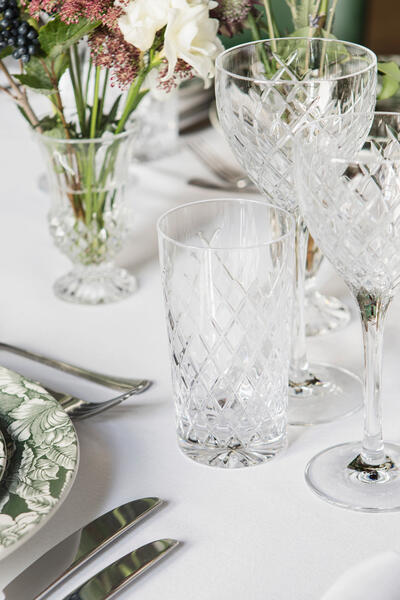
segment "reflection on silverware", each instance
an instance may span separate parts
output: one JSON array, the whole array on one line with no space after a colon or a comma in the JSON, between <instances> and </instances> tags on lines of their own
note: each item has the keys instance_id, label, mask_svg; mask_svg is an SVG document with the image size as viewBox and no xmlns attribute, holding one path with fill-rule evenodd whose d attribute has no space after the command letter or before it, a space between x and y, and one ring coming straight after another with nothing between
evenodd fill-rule
<instances>
[{"instance_id":1,"label":"reflection on silverware","mask_svg":"<svg viewBox=\"0 0 400 600\"><path fill-rule=\"evenodd\" d=\"M0 343L0 349L13 353L62 371L88 380L111 388L123 390L128 390L132 393L138 394L143 392L151 386L152 382L145 379L130 379L102 374L70 364L64 361L53 359L37 353L26 350L16 346L4 343Z\"/></svg>"},{"instance_id":2,"label":"reflection on silverware","mask_svg":"<svg viewBox=\"0 0 400 600\"><path fill-rule=\"evenodd\" d=\"M240 189L245 189L249 187L255 187L246 174L239 166L236 167L230 162L221 157L220 153L217 153L209 143L202 138L197 138L187 143L188 147L205 166L220 179L229 184Z\"/></svg>"},{"instance_id":3,"label":"reflection on silverware","mask_svg":"<svg viewBox=\"0 0 400 600\"><path fill-rule=\"evenodd\" d=\"M150 497L131 501L108 512L97 518L82 528L76 531L47 552L26 569L9 584L4 589L6 600L21 600L29 597L33 600L41 600L46 597L56 588L91 559L135 525L162 505L163 501L155 497Z\"/></svg>"},{"instance_id":4,"label":"reflection on silverware","mask_svg":"<svg viewBox=\"0 0 400 600\"><path fill-rule=\"evenodd\" d=\"M93 403L62 392L58 392L46 387L44 388L57 400L71 419L78 420L82 420L105 411L112 407L117 405L133 396L137 394L136 390L132 389L111 399L105 401Z\"/></svg>"},{"instance_id":5,"label":"reflection on silverware","mask_svg":"<svg viewBox=\"0 0 400 600\"><path fill-rule=\"evenodd\" d=\"M238 192L253 193L257 193L257 189L249 180L249 184L242 187L235 185L224 183L220 183L209 180L202 178L191 178L187 180L188 185L209 189L218 190L226 192Z\"/></svg>"},{"instance_id":6,"label":"reflection on silverware","mask_svg":"<svg viewBox=\"0 0 400 600\"><path fill-rule=\"evenodd\" d=\"M178 546L179 541L171 539L162 539L147 544L127 554L104 569L88 580L82 585L71 593L66 596L63 600L106 600L114 597L115 594L124 588L132 581L146 570L151 567L164 557L172 550Z\"/></svg>"}]
</instances>

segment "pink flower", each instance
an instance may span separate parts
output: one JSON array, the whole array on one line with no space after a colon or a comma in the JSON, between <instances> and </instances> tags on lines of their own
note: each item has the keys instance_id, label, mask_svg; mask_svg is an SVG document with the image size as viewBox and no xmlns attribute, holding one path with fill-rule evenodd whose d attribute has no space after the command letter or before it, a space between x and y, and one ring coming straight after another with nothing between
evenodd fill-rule
<instances>
[{"instance_id":1,"label":"pink flower","mask_svg":"<svg viewBox=\"0 0 400 600\"><path fill-rule=\"evenodd\" d=\"M250 12L256 4L259 4L259 0L215 0L218 2L218 6L211 13L212 16L220 21L220 32L226 35L231 36L243 30L244 24L247 17Z\"/></svg>"},{"instance_id":2,"label":"pink flower","mask_svg":"<svg viewBox=\"0 0 400 600\"><path fill-rule=\"evenodd\" d=\"M117 25L117 21L123 11L124 1L106 0L31 0L29 3L28 0L24 0L24 4L28 6L28 10L32 16L38 17L41 11L51 15L58 14L61 20L67 23L77 23L80 18L85 18L91 21L99 21L104 25L114 29Z\"/></svg>"},{"instance_id":3,"label":"pink flower","mask_svg":"<svg viewBox=\"0 0 400 600\"><path fill-rule=\"evenodd\" d=\"M91 58L94 64L98 66L113 70L112 81L117 83L123 89L129 86L135 79L141 67L141 52L137 48L125 41L120 31L101 26L94 31L89 40L89 45L91 49Z\"/></svg>"}]
</instances>

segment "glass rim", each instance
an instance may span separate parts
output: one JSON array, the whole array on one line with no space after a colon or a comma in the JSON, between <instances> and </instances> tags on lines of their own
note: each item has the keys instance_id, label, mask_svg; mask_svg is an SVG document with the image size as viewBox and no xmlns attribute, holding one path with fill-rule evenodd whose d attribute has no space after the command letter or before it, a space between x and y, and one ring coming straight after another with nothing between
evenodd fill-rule
<instances>
[{"instance_id":1,"label":"glass rim","mask_svg":"<svg viewBox=\"0 0 400 600\"><path fill-rule=\"evenodd\" d=\"M327 156L327 160L336 164L351 165L362 165L368 163L368 159L357 159L357 156L362 152L362 148L354 152L353 156L343 155L344 154ZM356 118L357 115L369 118L372 116L371 126L375 119L383 116L396 117L400 120L400 112L388 111L375 111L371 113L353 113ZM324 117L303 125L300 129L297 135L299 135L305 129L310 129L319 123L323 123L329 120L337 119L338 115L331 115L324 118ZM399 164L399 159L393 159L382 157L382 163L393 164ZM368 142L368 135L365 141ZM301 142L299 142L299 143L301 147Z\"/></svg>"},{"instance_id":2,"label":"glass rim","mask_svg":"<svg viewBox=\"0 0 400 600\"><path fill-rule=\"evenodd\" d=\"M331 39L316 37L302 37L288 37L268 38L261 40L246 42L225 50L217 56L216 63L216 72L220 71L235 79L254 83L267 86L272 85L310 85L330 81L338 81L351 78L356 77L373 69L377 70L377 56L372 50L362 45L337 39ZM267 80L261 80L243 75L236 74L222 66L222 62L227 55L232 54L239 49L262 44L266 42L285 41L294 41L299 40L312 42L317 41L333 44L332 43L345 45L347 47L362 49L366 55L370 56L372 60L370 64L352 74L336 76L330 79L324 78L316 78L311 80L301 81L288 80L283 81Z\"/></svg>"},{"instance_id":3,"label":"glass rim","mask_svg":"<svg viewBox=\"0 0 400 600\"><path fill-rule=\"evenodd\" d=\"M267 247L282 241L294 234L295 230L295 220L292 214L285 210L270 203L255 199L247 198L223 197L225 198L213 198L200 200L193 202L188 202L172 208L163 213L157 220L156 227L159 237L179 247L192 250L201 251L234 251L253 250L257 248ZM168 235L163 230L161 224L168 216L190 206L203 205L214 203L222 203L224 202L253 204L273 209L281 213L287 218L288 228L287 232L272 240L246 246L226 246L222 247L212 246L203 247L179 241Z\"/></svg>"},{"instance_id":4,"label":"glass rim","mask_svg":"<svg viewBox=\"0 0 400 600\"><path fill-rule=\"evenodd\" d=\"M114 141L118 141L127 137L134 133L133 128L132 130L124 131L120 133L116 134L109 132L111 134L110 137L83 138L56 138L48 135L44 132L42 133L36 130L33 131L33 135L37 136L37 137L46 141L57 143L64 143L68 145L86 144L95 143L100 144L113 143Z\"/></svg>"}]
</instances>

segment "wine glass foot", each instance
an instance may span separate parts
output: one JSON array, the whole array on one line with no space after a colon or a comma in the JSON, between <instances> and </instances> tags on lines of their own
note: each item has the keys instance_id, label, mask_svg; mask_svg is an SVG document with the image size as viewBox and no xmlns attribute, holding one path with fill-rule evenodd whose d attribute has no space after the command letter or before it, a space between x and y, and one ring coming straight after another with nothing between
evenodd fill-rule
<instances>
[{"instance_id":1,"label":"wine glass foot","mask_svg":"<svg viewBox=\"0 0 400 600\"><path fill-rule=\"evenodd\" d=\"M308 379L300 383L290 382L289 389L288 421L289 425L309 425L326 423L334 421L357 412L363 406L363 396L361 380L354 374L342 368L325 364L313 364L309 365L310 375Z\"/></svg>"},{"instance_id":2,"label":"wine glass foot","mask_svg":"<svg viewBox=\"0 0 400 600\"><path fill-rule=\"evenodd\" d=\"M306 334L308 337L317 336L336 331L342 329L348 325L351 319L351 314L349 308L335 297L331 297L325 296L315 289L306 293L305 298Z\"/></svg>"},{"instance_id":3,"label":"wine glass foot","mask_svg":"<svg viewBox=\"0 0 400 600\"><path fill-rule=\"evenodd\" d=\"M305 478L312 491L326 501L341 507L358 511L375 512L388 512L400 510L400 445L392 443L385 444L386 459L383 464L376 467L366 466L360 458L361 442L349 442L326 449L315 456L308 464L305 471Z\"/></svg>"}]
</instances>

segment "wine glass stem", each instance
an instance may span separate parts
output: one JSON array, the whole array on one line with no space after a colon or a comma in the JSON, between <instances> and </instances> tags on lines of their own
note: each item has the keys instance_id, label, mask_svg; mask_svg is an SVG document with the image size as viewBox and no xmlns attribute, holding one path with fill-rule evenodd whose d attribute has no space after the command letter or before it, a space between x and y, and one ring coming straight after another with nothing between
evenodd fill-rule
<instances>
[{"instance_id":1,"label":"wine glass stem","mask_svg":"<svg viewBox=\"0 0 400 600\"><path fill-rule=\"evenodd\" d=\"M383 464L386 458L382 436L382 404L380 394L381 380L382 347L384 323L387 310L392 298L374 297L364 290L359 290L356 296L360 308L363 332L364 352L364 436L362 446L361 457L364 463L374 466Z\"/></svg>"},{"instance_id":2,"label":"wine glass stem","mask_svg":"<svg viewBox=\"0 0 400 600\"><path fill-rule=\"evenodd\" d=\"M305 313L304 308L305 273L308 235L308 230L300 213L296 213L295 258L296 266L295 281L295 290L292 341L290 372L290 378L291 382L298 383L304 382L310 377L306 351Z\"/></svg>"}]
</instances>

